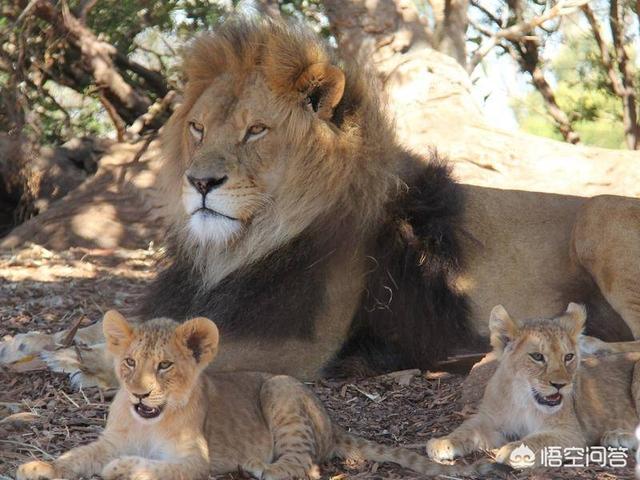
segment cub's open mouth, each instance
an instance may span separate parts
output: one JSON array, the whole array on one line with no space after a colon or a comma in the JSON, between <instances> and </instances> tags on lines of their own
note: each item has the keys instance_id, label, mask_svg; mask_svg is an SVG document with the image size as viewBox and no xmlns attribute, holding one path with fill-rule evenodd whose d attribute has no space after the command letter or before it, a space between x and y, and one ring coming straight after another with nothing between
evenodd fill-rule
<instances>
[{"instance_id":1,"label":"cub's open mouth","mask_svg":"<svg viewBox=\"0 0 640 480\"><path fill-rule=\"evenodd\" d=\"M540 404L546 406L554 407L560 405L563 399L563 395L558 392L554 394L546 396L543 396L537 392L538 391L533 390L533 394L536 401Z\"/></svg>"},{"instance_id":2,"label":"cub's open mouth","mask_svg":"<svg viewBox=\"0 0 640 480\"><path fill-rule=\"evenodd\" d=\"M134 405L134 409L137 414L143 418L150 419L158 417L162 411L162 407L153 407L145 405L140 403Z\"/></svg>"}]
</instances>

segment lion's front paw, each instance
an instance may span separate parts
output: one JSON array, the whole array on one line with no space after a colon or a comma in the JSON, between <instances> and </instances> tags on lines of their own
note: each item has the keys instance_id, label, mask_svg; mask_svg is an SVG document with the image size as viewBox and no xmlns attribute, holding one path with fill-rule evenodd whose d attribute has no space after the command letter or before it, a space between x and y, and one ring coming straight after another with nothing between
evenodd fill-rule
<instances>
[{"instance_id":1,"label":"lion's front paw","mask_svg":"<svg viewBox=\"0 0 640 480\"><path fill-rule=\"evenodd\" d=\"M130 456L124 456L111 461L103 468L101 475L104 480L154 480L158 477L151 467L150 462L142 457Z\"/></svg>"},{"instance_id":2,"label":"lion's front paw","mask_svg":"<svg viewBox=\"0 0 640 480\"><path fill-rule=\"evenodd\" d=\"M620 429L612 430L606 432L603 437L601 442L604 447L620 447L632 450L636 450L638 446L638 442L635 436L634 432Z\"/></svg>"},{"instance_id":3,"label":"lion's front paw","mask_svg":"<svg viewBox=\"0 0 640 480\"><path fill-rule=\"evenodd\" d=\"M16 480L50 480L57 477L55 469L52 464L41 461L31 461L20 466L16 473Z\"/></svg>"},{"instance_id":4,"label":"lion's front paw","mask_svg":"<svg viewBox=\"0 0 640 480\"><path fill-rule=\"evenodd\" d=\"M440 438L433 438L428 441L426 447L426 453L432 460L439 461L451 460L464 454L461 450L460 446L456 445L452 440L447 437Z\"/></svg>"}]
</instances>

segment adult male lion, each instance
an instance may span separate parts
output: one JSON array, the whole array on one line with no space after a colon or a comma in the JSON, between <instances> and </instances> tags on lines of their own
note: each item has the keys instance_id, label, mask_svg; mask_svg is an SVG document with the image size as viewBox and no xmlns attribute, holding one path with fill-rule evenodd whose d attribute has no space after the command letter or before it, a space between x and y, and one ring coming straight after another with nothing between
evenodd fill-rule
<instances>
[{"instance_id":1,"label":"adult male lion","mask_svg":"<svg viewBox=\"0 0 640 480\"><path fill-rule=\"evenodd\" d=\"M167 316L181 320L202 314L215 320L224 335L217 367L283 372L307 379L331 368L385 369L428 366L451 352L488 336L487 320L492 306L502 302L516 317L559 313L570 300L589 303L592 323L611 338L640 337L640 202L634 199L605 197L591 199L456 186L444 162L409 152L397 143L392 125L383 112L372 74L340 59L317 36L303 28L268 19L232 18L213 33L199 36L187 52L184 67L188 81L182 102L164 131L164 179L173 222L169 235L169 264L149 289L139 318ZM94 376L104 373L99 357L85 357L79 369ZM68 369L68 357L57 353L51 359ZM96 328L79 332L79 340L89 339Z\"/></svg>"}]
</instances>

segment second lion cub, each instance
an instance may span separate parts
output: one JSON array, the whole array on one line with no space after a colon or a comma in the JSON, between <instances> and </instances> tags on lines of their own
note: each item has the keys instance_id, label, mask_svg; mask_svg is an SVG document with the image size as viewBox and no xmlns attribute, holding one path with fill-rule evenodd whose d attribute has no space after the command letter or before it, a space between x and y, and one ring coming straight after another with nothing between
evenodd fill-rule
<instances>
[{"instance_id":1,"label":"second lion cub","mask_svg":"<svg viewBox=\"0 0 640 480\"><path fill-rule=\"evenodd\" d=\"M446 466L437 464L409 450L380 445L351 435L333 423L317 398L303 384L291 377L245 372L201 374L216 354L218 343L218 328L207 318L196 318L180 324L167 319L155 319L136 326L129 324L119 312L111 311L105 315L103 325L107 346L114 356L120 388L111 406L105 431L96 442L70 450L51 463L35 461L20 466L17 473L18 480L88 477L97 473L107 480L188 480L206 478L209 473L220 474L241 469L260 479L275 480L314 476L317 464L333 457L358 457L384 462L393 462L425 474L471 475L495 468L485 463L477 473L475 466Z\"/></svg>"},{"instance_id":2,"label":"second lion cub","mask_svg":"<svg viewBox=\"0 0 640 480\"><path fill-rule=\"evenodd\" d=\"M501 305L493 309L490 320L491 340L499 365L487 386L478 412L447 436L430 440L426 447L430 457L437 460L447 460L479 450L499 449L496 458L497 462L517 466L521 459L515 451L522 443L536 454L536 465L541 465L541 450L545 447L580 447L600 444L607 446L635 449L638 445L633 431L637 424L640 405L640 353L615 354L605 357L580 359L579 345L586 318L585 307L571 303L563 315L553 319L533 319L520 322L515 322Z\"/></svg>"}]
</instances>

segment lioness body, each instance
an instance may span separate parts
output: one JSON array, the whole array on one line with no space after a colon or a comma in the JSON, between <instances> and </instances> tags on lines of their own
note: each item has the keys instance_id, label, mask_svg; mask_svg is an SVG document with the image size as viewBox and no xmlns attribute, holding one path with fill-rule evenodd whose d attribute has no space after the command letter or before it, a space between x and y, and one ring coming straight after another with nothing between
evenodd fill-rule
<instances>
[{"instance_id":1,"label":"lioness body","mask_svg":"<svg viewBox=\"0 0 640 480\"><path fill-rule=\"evenodd\" d=\"M482 449L498 449L496 461L522 467L522 458L511 453L523 444L535 453L538 464L543 464L541 452L544 447L579 447L599 445L637 449L634 431L640 417L640 353L617 354L605 357L580 359L579 345L585 319L584 308L572 303L564 315L552 320L540 319L528 320L519 324L513 321L501 306L493 310L491 322L494 351L499 362L498 368L488 383L478 412L446 437L430 440L427 445L427 452L432 459L447 460Z\"/></svg>"},{"instance_id":2,"label":"lioness body","mask_svg":"<svg viewBox=\"0 0 640 480\"><path fill-rule=\"evenodd\" d=\"M304 28L270 20L232 19L211 33L198 37L185 56L186 87L184 100L163 131L165 165L162 174L169 219L167 261L155 282L148 288L140 318L167 316L181 321L198 314L215 318L225 337L217 368L264 370L308 379L335 371L348 374L416 367L427 368L459 349L486 349L488 311L500 301L519 316L556 314L571 300L589 304L591 331L610 341L640 337L640 263L640 201L618 197L584 198L456 185L446 165L435 155L419 155L400 146L382 106L374 75L357 66L344 64L321 40ZM78 331L76 341L96 345L79 360L73 350L44 354L52 367L76 373L75 381L109 384L109 359L104 357L98 328ZM22 336L0 347L0 360L9 362L65 337L63 332L55 337Z\"/></svg>"},{"instance_id":3,"label":"lioness body","mask_svg":"<svg viewBox=\"0 0 640 480\"><path fill-rule=\"evenodd\" d=\"M475 467L440 466L409 450L381 445L350 435L332 422L321 403L303 384L292 377L250 372L200 374L217 353L218 331L214 323L205 318L194 318L181 325L167 319L154 319L137 328L133 327L117 312L111 311L105 315L104 325L108 346L115 359L115 366L121 386L110 408L105 430L96 442L69 451L51 463L32 462L19 466L17 480L39 480L63 477L71 479L99 474L106 480L195 480L207 477L209 473L221 474L243 470L257 478L267 480L300 479L317 476L318 464L335 456L366 458L377 461L390 461L429 475L478 473ZM486 470L492 467L481 465Z\"/></svg>"}]
</instances>

